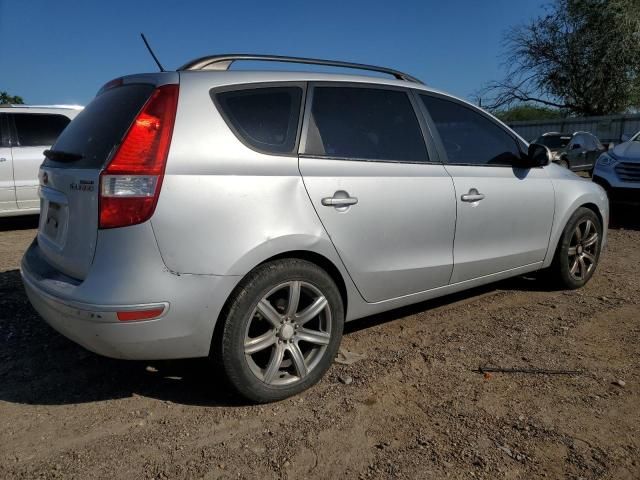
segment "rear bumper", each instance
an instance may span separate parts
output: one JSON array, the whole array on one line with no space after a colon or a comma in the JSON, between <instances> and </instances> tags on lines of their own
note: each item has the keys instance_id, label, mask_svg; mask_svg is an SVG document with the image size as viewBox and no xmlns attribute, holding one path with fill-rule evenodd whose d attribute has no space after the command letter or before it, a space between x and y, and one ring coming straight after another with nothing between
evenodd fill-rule
<instances>
[{"instance_id":1,"label":"rear bumper","mask_svg":"<svg viewBox=\"0 0 640 480\"><path fill-rule=\"evenodd\" d=\"M118 276L120 281L112 290L104 290L105 282L98 282L103 291L97 292L90 275L81 282L64 276L51 268L41 254L35 241L24 255L21 266L21 273L28 298L38 313L58 332L91 351L109 357L123 359L149 360L200 357L208 355L213 331L221 309L237 281L237 277L228 277L204 275L177 275L161 269L150 278L144 276L144 267L139 268L141 277L117 274L118 264L113 262L111 271L95 272L99 278ZM140 321L119 321L116 312L143 308L152 305L163 305L166 309L159 318ZM114 301L121 291L131 292L123 301ZM105 302L91 301L97 296L109 300ZM140 301L130 302L136 294ZM148 283L147 288L141 287L141 283Z\"/></svg>"}]
</instances>

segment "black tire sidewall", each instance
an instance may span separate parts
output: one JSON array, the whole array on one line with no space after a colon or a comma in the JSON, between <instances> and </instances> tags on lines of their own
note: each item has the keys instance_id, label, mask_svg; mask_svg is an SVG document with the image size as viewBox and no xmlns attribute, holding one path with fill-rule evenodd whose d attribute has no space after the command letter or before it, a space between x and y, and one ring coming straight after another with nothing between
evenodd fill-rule
<instances>
[{"instance_id":1,"label":"black tire sidewall","mask_svg":"<svg viewBox=\"0 0 640 480\"><path fill-rule=\"evenodd\" d=\"M599 261L601 249L602 235L603 228L597 215L590 209L585 207L581 207L572 215L563 232L556 254L555 260L558 279L564 287L571 289L576 289L585 285L590 279L596 271ZM570 268L568 256L568 251L573 233L577 225L587 218L593 222L598 233L597 247L595 254L595 264L584 280L576 280L570 273Z\"/></svg>"},{"instance_id":2,"label":"black tire sidewall","mask_svg":"<svg viewBox=\"0 0 640 480\"><path fill-rule=\"evenodd\" d=\"M337 353L341 340L344 322L344 314L341 294L331 278L323 269L310 262L296 259L284 259L262 265L248 275L234 293L234 297L227 311L218 354L225 373L232 387L242 396L252 401L261 403L280 400L304 391L319 381L332 363ZM291 280L300 280L310 283L320 290L327 300L331 311L331 338L323 357L315 368L301 381L291 385L281 386L267 385L255 376L248 365L244 352L244 339L247 325L251 315L260 299L274 286Z\"/></svg>"}]
</instances>

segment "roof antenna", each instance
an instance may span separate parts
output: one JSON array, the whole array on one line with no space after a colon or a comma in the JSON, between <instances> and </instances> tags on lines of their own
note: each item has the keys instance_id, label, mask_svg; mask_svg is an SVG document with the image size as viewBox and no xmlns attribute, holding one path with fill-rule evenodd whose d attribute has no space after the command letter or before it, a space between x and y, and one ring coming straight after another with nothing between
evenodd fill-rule
<instances>
[{"instance_id":1,"label":"roof antenna","mask_svg":"<svg viewBox=\"0 0 640 480\"><path fill-rule=\"evenodd\" d=\"M161 72L165 72L164 68L163 67L154 53L149 44L144 34L140 32L140 34L145 45L158 67Z\"/></svg>"}]
</instances>

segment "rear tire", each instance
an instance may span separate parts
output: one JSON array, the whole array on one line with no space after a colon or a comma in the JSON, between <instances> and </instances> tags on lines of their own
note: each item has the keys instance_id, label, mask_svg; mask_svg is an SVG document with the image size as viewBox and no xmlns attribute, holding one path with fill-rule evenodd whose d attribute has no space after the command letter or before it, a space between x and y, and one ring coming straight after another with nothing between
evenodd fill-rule
<instances>
[{"instance_id":1,"label":"rear tire","mask_svg":"<svg viewBox=\"0 0 640 480\"><path fill-rule=\"evenodd\" d=\"M339 290L329 275L315 264L299 259L285 259L267 263L258 267L245 278L236 290L224 313L224 323L216 350L212 352L222 367L231 386L244 398L260 403L280 400L302 392L318 382L333 362L341 341L344 319L342 299Z\"/></svg>"},{"instance_id":2,"label":"rear tire","mask_svg":"<svg viewBox=\"0 0 640 480\"><path fill-rule=\"evenodd\" d=\"M589 281L596 269L599 260L602 237L602 226L598 217L590 208L580 207L572 216L568 222L560 238L553 262L549 272L551 278L557 282L561 287L568 289L576 289L582 287Z\"/></svg>"}]
</instances>

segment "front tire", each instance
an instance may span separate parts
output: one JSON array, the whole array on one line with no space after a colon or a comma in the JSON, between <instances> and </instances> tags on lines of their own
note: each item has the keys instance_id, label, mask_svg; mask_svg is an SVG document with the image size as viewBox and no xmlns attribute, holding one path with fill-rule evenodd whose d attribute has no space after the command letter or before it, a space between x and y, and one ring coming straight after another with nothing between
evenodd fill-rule
<instances>
[{"instance_id":1,"label":"front tire","mask_svg":"<svg viewBox=\"0 0 640 480\"><path fill-rule=\"evenodd\" d=\"M216 355L232 387L242 396L252 401L262 403L280 400L304 391L320 380L335 358L342 336L344 317L342 300L339 290L329 275L315 264L299 259L284 259L263 264L248 275L236 290L226 312Z\"/></svg>"},{"instance_id":2,"label":"front tire","mask_svg":"<svg viewBox=\"0 0 640 480\"><path fill-rule=\"evenodd\" d=\"M559 242L551 269L552 277L563 287L569 289L576 289L582 287L589 281L596 269L599 260L602 237L602 226L598 217L590 208L580 207L571 217L564 230Z\"/></svg>"}]
</instances>

